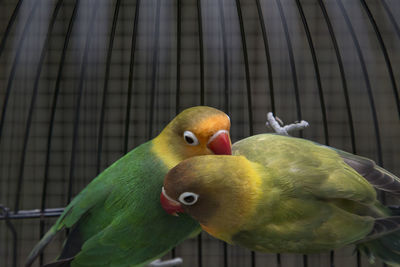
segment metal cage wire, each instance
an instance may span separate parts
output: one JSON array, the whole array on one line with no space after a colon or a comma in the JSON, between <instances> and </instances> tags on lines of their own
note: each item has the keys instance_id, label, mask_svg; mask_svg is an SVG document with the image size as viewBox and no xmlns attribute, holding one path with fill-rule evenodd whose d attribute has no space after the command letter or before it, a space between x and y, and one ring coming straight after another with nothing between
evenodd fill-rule
<instances>
[{"instance_id":1,"label":"metal cage wire","mask_svg":"<svg viewBox=\"0 0 400 267\"><path fill-rule=\"evenodd\" d=\"M170 119L183 109L195 105L209 105L222 109L232 117L232 141L265 131L266 112L271 111L288 122L304 119L310 121L311 127L297 135L374 159L380 165L399 175L400 171L397 161L400 157L400 104L398 88L400 69L400 32L399 24L400 2L393 0L374 1L370 0L345 1L341 0L151 0L147 1L133 0L56 0L0 0L0 100L1 106L0 129L0 200L1 205L0 242L0 264L6 266L19 266L35 244L62 210L54 207L63 207L98 173L129 150L155 136ZM252 252L217 241L204 233L197 238L188 240L167 255L183 257L185 266L371 266L360 254L352 255L352 247L317 255L273 255ZM39 262L47 262L56 256L62 244L59 238L45 252ZM388 195L381 195L382 200L389 204L397 204L397 200Z\"/></svg>"}]
</instances>

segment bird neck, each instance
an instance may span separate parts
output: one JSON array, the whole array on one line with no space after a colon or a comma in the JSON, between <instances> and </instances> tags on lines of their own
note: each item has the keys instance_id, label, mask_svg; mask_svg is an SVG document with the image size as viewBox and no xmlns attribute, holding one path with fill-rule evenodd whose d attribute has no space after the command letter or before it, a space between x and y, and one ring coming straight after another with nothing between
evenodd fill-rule
<instances>
[{"instance_id":1,"label":"bird neck","mask_svg":"<svg viewBox=\"0 0 400 267\"><path fill-rule=\"evenodd\" d=\"M168 169L170 169L177 165L179 162L185 159L184 155L178 150L178 146L174 144L173 138L168 138L169 135L164 131L160 133L157 137L153 139L153 143L152 150L158 158L160 158L162 162L166 165Z\"/></svg>"},{"instance_id":2,"label":"bird neck","mask_svg":"<svg viewBox=\"0 0 400 267\"><path fill-rule=\"evenodd\" d=\"M232 238L237 232L244 230L249 222L256 214L259 204L265 196L263 195L264 191L264 186L262 176L256 171L259 167L257 163L253 163L241 156L233 156L229 161L224 163L224 173L225 177L229 177L229 185L222 187L213 186L210 190L219 190L214 193L224 197L218 199L219 208L213 215L208 218L198 219L203 229L215 237L223 240L229 243L233 243ZM214 184L210 180L208 184ZM219 167L217 169L221 170L223 168ZM235 165L240 168L234 168ZM217 175L211 176L211 179Z\"/></svg>"}]
</instances>

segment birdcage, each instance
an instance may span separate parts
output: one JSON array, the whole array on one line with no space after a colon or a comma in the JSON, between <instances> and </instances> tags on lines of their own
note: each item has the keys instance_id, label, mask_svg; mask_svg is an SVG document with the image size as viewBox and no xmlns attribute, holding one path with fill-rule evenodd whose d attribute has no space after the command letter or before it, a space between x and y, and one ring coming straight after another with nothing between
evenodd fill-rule
<instances>
[{"instance_id":1,"label":"birdcage","mask_svg":"<svg viewBox=\"0 0 400 267\"><path fill-rule=\"evenodd\" d=\"M269 131L265 125L267 111L271 111L286 122L304 119L311 123L308 129L292 134L371 158L395 174L400 174L400 107L399 93L400 71L400 2L396 0L163 0L0 0L0 201L1 205L0 240L0 266L22 266L26 256L71 199L100 172L128 151L155 136L177 113L190 106L207 105L221 109L231 116L231 141ZM183 266L211 267L311 266L371 266L366 259L349 247L321 254L305 255L261 253L226 244L202 233L199 237L187 240L163 258L183 257ZM56 257L62 245L62 234L35 264L48 262ZM391 195L381 195L387 204L397 204ZM379 260L374 266L384 266Z\"/></svg>"}]
</instances>

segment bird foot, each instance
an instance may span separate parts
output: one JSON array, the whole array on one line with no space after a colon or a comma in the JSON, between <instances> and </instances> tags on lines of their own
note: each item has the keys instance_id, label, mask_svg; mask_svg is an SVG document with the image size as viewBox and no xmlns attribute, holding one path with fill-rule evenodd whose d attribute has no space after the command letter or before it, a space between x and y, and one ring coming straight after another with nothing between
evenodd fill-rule
<instances>
[{"instance_id":1,"label":"bird foot","mask_svg":"<svg viewBox=\"0 0 400 267\"><path fill-rule=\"evenodd\" d=\"M301 130L309 126L309 122L302 120L303 121L292 123L294 124L284 125L283 123L278 117L274 117L273 113L269 112L267 115L267 119L266 126L267 126L273 129L277 134L289 136L289 134L288 133L292 131Z\"/></svg>"},{"instance_id":2,"label":"bird foot","mask_svg":"<svg viewBox=\"0 0 400 267\"><path fill-rule=\"evenodd\" d=\"M148 267L167 267L171 266L180 265L184 262L183 261L181 258L178 257L170 260L161 261L160 259L158 259L154 261L149 264L148 263Z\"/></svg>"}]
</instances>

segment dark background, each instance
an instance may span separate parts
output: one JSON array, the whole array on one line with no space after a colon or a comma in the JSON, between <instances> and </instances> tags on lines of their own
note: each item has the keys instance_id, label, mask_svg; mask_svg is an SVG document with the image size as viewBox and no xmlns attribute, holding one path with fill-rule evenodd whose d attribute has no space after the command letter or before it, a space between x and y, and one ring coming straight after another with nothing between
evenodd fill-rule
<instances>
[{"instance_id":1,"label":"dark background","mask_svg":"<svg viewBox=\"0 0 400 267\"><path fill-rule=\"evenodd\" d=\"M0 0L0 203L12 211L62 207L101 171L129 150L155 136L179 111L191 106L203 104L222 109L230 115L232 122L232 141L265 131L266 112L273 111L286 123L306 119L312 126L302 132L304 137L373 159L393 173L400 175L400 114L398 85L400 81L400 2L396 0L300 0L144 0L140 1L72 0ZM174 253L184 259L184 266L278 266L277 255L256 253L253 261L250 251L229 245L225 251L223 243L203 233L201 239L188 240L178 247ZM4 220L0 222L0 266L12 266L14 251L20 266L40 236L40 229L47 230L56 218L12 220L17 236L15 250L12 235ZM305 257L301 255L282 255L280 266L370 266L364 257L358 260L352 246L334 252L332 260L329 252ZM62 244L61 237L45 250L45 263L55 258ZM388 194L384 200L392 204L397 202Z\"/></svg>"}]
</instances>

